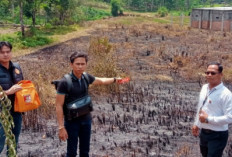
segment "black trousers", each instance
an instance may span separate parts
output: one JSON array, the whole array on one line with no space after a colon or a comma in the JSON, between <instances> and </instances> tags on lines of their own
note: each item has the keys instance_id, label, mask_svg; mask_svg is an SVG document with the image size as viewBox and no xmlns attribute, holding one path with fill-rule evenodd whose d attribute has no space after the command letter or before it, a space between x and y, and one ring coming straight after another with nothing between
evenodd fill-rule
<instances>
[{"instance_id":1,"label":"black trousers","mask_svg":"<svg viewBox=\"0 0 232 157\"><path fill-rule=\"evenodd\" d=\"M205 129L201 129L200 138L200 150L203 157L222 157L224 148L225 148L228 140L228 131L214 131Z\"/></svg>"}]
</instances>

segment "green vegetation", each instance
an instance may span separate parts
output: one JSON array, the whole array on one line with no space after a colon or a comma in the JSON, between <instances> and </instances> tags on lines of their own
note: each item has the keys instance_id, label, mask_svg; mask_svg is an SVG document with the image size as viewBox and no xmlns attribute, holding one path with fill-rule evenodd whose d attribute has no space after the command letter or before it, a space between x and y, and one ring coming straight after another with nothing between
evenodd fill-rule
<instances>
[{"instance_id":1,"label":"green vegetation","mask_svg":"<svg viewBox=\"0 0 232 157\"><path fill-rule=\"evenodd\" d=\"M21 26L21 32L12 32L5 34L0 34L0 40L5 40L10 42L14 45L14 49L23 49L31 47L41 46L49 44L55 40L51 37L54 35L63 35L71 32L76 30L77 24L84 21L95 20L110 16L111 16L110 9L110 4L94 1L95 0L90 1L68 0L62 0L56 1L50 0L46 1L34 0L24 0L18 1L2 0L0 6L0 24L8 25L12 25L17 24L18 28L20 23L24 23ZM20 10L23 10L22 19L20 14ZM23 5L19 4L23 3Z\"/></svg>"},{"instance_id":2,"label":"green vegetation","mask_svg":"<svg viewBox=\"0 0 232 157\"><path fill-rule=\"evenodd\" d=\"M54 41L52 38L53 35L62 35L75 31L80 27L76 25L66 26L53 26L50 24L48 24L43 27L37 28L32 27L26 31L26 37L22 37L21 33L19 32L18 32L11 34L6 34L0 35L0 41L7 41L11 42L14 46L14 49L23 49L31 47L41 46L49 44L53 42Z\"/></svg>"},{"instance_id":3,"label":"green vegetation","mask_svg":"<svg viewBox=\"0 0 232 157\"><path fill-rule=\"evenodd\" d=\"M41 46L48 44L50 44L52 41L53 40L46 36L37 35L36 31L34 31L34 32L30 30L26 32L27 36L28 37L22 37L20 33L9 34L3 35L0 36L0 40L3 41L8 41L13 44L15 49L19 49L32 47Z\"/></svg>"},{"instance_id":4,"label":"green vegetation","mask_svg":"<svg viewBox=\"0 0 232 157\"><path fill-rule=\"evenodd\" d=\"M110 10L110 6L108 2L107 4L107 2L103 0L104 1L97 1L89 0L85 0L87 1L82 1L82 6L86 6L100 9L108 10L109 11Z\"/></svg>"},{"instance_id":5,"label":"green vegetation","mask_svg":"<svg viewBox=\"0 0 232 157\"><path fill-rule=\"evenodd\" d=\"M34 37L30 37L24 38L22 41L21 39L23 46L28 47L32 47L41 46L51 43L51 40L49 38L37 36L32 36Z\"/></svg>"},{"instance_id":6,"label":"green vegetation","mask_svg":"<svg viewBox=\"0 0 232 157\"><path fill-rule=\"evenodd\" d=\"M105 17L123 15L123 10L135 14L144 12L152 14L150 17L155 17L148 20L163 23L174 23L189 24L189 19L185 18L180 23L180 16L189 16L192 8L201 7L223 6L227 6L232 3L232 0L174 0L132 0L90 0L86 1L80 0L48 0L44 1L38 0L1 0L0 7L0 24L15 25L21 26L21 32L15 33L11 32L6 34L0 34L0 40L6 40L11 42L14 44L14 48L18 49L47 45L57 40L51 37L54 35L63 35L76 30L76 25L85 21L101 19ZM124 24L129 24L144 21L143 18L135 18L139 21L123 21Z\"/></svg>"},{"instance_id":7,"label":"green vegetation","mask_svg":"<svg viewBox=\"0 0 232 157\"><path fill-rule=\"evenodd\" d=\"M22 36L18 34L14 34L12 35L5 35L0 37L0 40L3 41L8 41L13 44L15 49L19 49L32 47L41 46L48 44L52 42L52 40L46 37L40 36L34 36L25 38L21 37Z\"/></svg>"},{"instance_id":8,"label":"green vegetation","mask_svg":"<svg viewBox=\"0 0 232 157\"><path fill-rule=\"evenodd\" d=\"M1 123L5 133L6 139L6 143L9 149L8 150L9 156L12 157L16 157L16 143L14 134L12 133L12 129L14 126L13 118L10 113L11 106L11 102L10 101L7 97L7 96L3 90L1 86L0 87L0 102L1 106L0 111L0 123Z\"/></svg>"},{"instance_id":9,"label":"green vegetation","mask_svg":"<svg viewBox=\"0 0 232 157\"><path fill-rule=\"evenodd\" d=\"M65 26L66 25L60 26L53 26L50 24L46 24L48 25L44 25L46 26L39 29L36 29L36 34L39 34L44 36L57 35L55 34L59 35L63 35L69 33L73 31L75 31L79 28L81 28L77 25Z\"/></svg>"},{"instance_id":10,"label":"green vegetation","mask_svg":"<svg viewBox=\"0 0 232 157\"><path fill-rule=\"evenodd\" d=\"M159 13L157 14L161 17L164 17L168 15L168 9L165 7L160 7L157 12Z\"/></svg>"},{"instance_id":11,"label":"green vegetation","mask_svg":"<svg viewBox=\"0 0 232 157\"><path fill-rule=\"evenodd\" d=\"M116 16L124 14L123 13L120 2L119 0L111 0L111 12L113 16Z\"/></svg>"},{"instance_id":12,"label":"green vegetation","mask_svg":"<svg viewBox=\"0 0 232 157\"><path fill-rule=\"evenodd\" d=\"M125 25L129 25L127 26L134 25L135 25L139 23L148 22L153 20L154 19L151 20L150 18L138 17L127 17L123 18L117 19L117 21L111 21L111 23L117 24L121 25L119 24Z\"/></svg>"},{"instance_id":13,"label":"green vegetation","mask_svg":"<svg viewBox=\"0 0 232 157\"><path fill-rule=\"evenodd\" d=\"M149 12L155 12L161 7L165 7L170 11L189 11L193 8L199 7L203 7L210 6L210 7L215 6L230 6L232 2L231 0L164 0L123 0L124 8L125 8L136 11Z\"/></svg>"},{"instance_id":14,"label":"green vegetation","mask_svg":"<svg viewBox=\"0 0 232 157\"><path fill-rule=\"evenodd\" d=\"M166 24L171 23L165 19L161 19L157 18L153 20L158 23Z\"/></svg>"},{"instance_id":15,"label":"green vegetation","mask_svg":"<svg viewBox=\"0 0 232 157\"><path fill-rule=\"evenodd\" d=\"M76 10L78 14L75 14L73 17L74 21L77 22L86 21L93 20L102 19L104 17L111 16L110 12L106 10L94 8L93 7L81 6L76 9Z\"/></svg>"}]
</instances>

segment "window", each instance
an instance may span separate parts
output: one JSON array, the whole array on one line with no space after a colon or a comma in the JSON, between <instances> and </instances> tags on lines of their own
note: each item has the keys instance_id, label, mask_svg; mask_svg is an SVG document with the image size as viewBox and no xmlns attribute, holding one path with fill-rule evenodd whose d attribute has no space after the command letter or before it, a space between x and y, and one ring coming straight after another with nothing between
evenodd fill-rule
<instances>
[{"instance_id":1,"label":"window","mask_svg":"<svg viewBox=\"0 0 232 157\"><path fill-rule=\"evenodd\" d=\"M232 13L227 14L229 15L229 20L232 20Z\"/></svg>"}]
</instances>

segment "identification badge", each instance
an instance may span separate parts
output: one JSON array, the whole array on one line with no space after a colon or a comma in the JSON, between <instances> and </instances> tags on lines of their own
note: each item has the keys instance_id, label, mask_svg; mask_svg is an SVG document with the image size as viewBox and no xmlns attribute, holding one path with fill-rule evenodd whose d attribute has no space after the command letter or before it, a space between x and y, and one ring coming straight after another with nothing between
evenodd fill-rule
<instances>
[{"instance_id":1,"label":"identification badge","mask_svg":"<svg viewBox=\"0 0 232 157\"><path fill-rule=\"evenodd\" d=\"M20 74L20 71L19 70L15 68L15 72L16 74Z\"/></svg>"}]
</instances>

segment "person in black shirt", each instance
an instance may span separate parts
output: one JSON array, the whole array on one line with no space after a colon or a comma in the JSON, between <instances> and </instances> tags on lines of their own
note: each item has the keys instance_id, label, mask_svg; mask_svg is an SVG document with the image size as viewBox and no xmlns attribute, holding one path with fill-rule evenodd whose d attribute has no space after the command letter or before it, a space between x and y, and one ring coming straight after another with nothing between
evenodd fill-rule
<instances>
[{"instance_id":1,"label":"person in black shirt","mask_svg":"<svg viewBox=\"0 0 232 157\"><path fill-rule=\"evenodd\" d=\"M10 99L12 107L11 110L11 114L13 118L14 124L15 125L12 131L15 136L16 142L17 145L19 137L20 134L22 121L22 117L21 113L17 112L14 112L14 107L15 93L20 90L22 89L20 85L16 84L20 81L23 80L23 77L21 69L17 63L15 63L11 62L12 54L11 49L12 51L12 45L8 42L0 42L0 87L1 85L8 98ZM2 124L0 124L0 153L1 153L4 147L5 141L5 135L4 130L2 126Z\"/></svg>"},{"instance_id":2,"label":"person in black shirt","mask_svg":"<svg viewBox=\"0 0 232 157\"><path fill-rule=\"evenodd\" d=\"M76 157L77 153L77 149L78 141L79 139L79 157L89 157L90 144L91 128L91 116L90 112L86 114L76 118L69 120L65 113L65 105L79 98L81 98L88 94L88 90L85 86L86 80L84 74L83 74L86 69L88 59L85 53L78 52L74 52L70 58L70 65L72 69L71 76L73 87L70 91L68 88L68 84L66 79L64 77L58 85L57 89L56 104L56 109L57 117L59 128L59 138L63 141L67 141L67 150L66 157ZM119 83L122 78L103 78L95 77L89 74L85 74L88 78L88 84L106 84Z\"/></svg>"}]
</instances>

